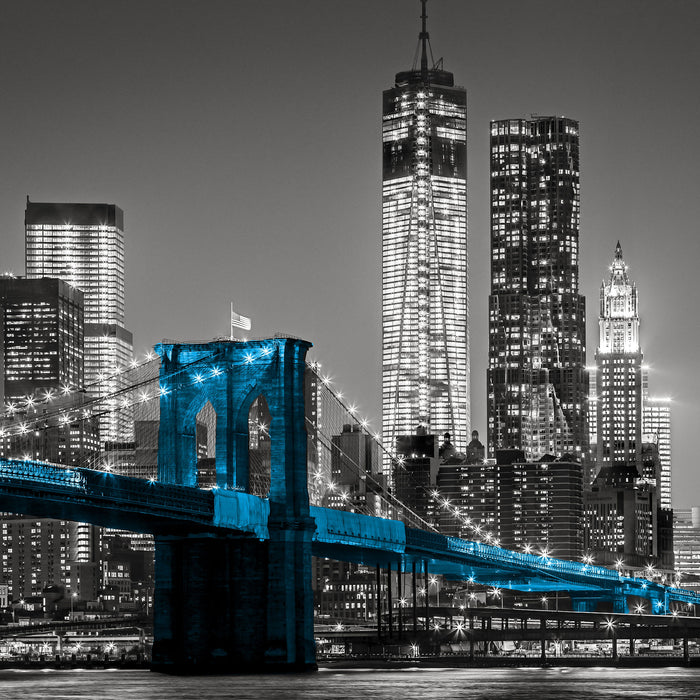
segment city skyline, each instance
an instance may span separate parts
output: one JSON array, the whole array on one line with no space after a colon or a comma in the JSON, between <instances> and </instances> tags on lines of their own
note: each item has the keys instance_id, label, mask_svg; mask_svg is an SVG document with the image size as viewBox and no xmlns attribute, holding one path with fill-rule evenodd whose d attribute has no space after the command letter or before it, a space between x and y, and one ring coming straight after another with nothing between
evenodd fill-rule
<instances>
[{"instance_id":1,"label":"city skyline","mask_svg":"<svg viewBox=\"0 0 700 700\"><path fill-rule=\"evenodd\" d=\"M126 325L135 332L135 346L143 352L164 337L204 339L228 334L229 301L253 321L254 337L281 331L306 337L316 345L315 357L380 429L380 230L380 92L412 58L420 11L418 2L353 3L250 3L235 9L219 3L196 6L129 3L91 8L68 2L59 9L28 2L9 7L2 37L6 60L1 68L8 99L0 124L8 136L6 186L0 198L2 267L23 274L23 212L26 194L36 201L118 202L124 210L127 265ZM689 195L700 148L689 123L700 98L686 89L700 63L691 32L700 13L691 3L677 3L672 14L653 3L590 3L584 8L547 2L468 5L434 1L427 6L433 51L444 58L470 96L469 173L472 369L472 427L485 434L488 261L488 122L518 114L563 114L581 124L581 293L593 300L612 245L620 239L644 298L645 354L652 359L649 393L673 395L674 504L692 506L700 489L692 468L693 428L698 419L699 386L692 358L698 335L692 279L700 251L696 237L698 206ZM591 363L596 321L588 304L588 358ZM548 81L538 78L539 64L547 66ZM192 39L191 26L201 27L201 40Z\"/></svg>"}]
</instances>

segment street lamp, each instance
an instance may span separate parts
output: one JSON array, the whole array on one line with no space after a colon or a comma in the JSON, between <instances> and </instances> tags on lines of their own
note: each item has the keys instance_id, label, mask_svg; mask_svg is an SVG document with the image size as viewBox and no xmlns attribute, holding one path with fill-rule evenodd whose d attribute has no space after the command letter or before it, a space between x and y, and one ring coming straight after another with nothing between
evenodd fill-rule
<instances>
[{"instance_id":1,"label":"street lamp","mask_svg":"<svg viewBox=\"0 0 700 700\"><path fill-rule=\"evenodd\" d=\"M541 601L543 605L543 609L548 609L548 599L546 596L542 596Z\"/></svg>"},{"instance_id":2,"label":"street lamp","mask_svg":"<svg viewBox=\"0 0 700 700\"><path fill-rule=\"evenodd\" d=\"M72 622L73 618L74 604L74 599L78 597L76 592L72 593L72 594L70 598L70 619Z\"/></svg>"}]
</instances>

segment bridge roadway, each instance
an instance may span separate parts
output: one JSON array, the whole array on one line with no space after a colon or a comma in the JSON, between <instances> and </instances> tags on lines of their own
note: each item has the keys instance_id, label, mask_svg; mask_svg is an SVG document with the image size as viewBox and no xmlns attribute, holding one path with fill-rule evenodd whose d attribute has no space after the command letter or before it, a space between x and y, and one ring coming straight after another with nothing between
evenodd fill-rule
<instances>
[{"instance_id":1,"label":"bridge roadway","mask_svg":"<svg viewBox=\"0 0 700 700\"><path fill-rule=\"evenodd\" d=\"M419 571L443 575L449 578L522 591L566 591L589 601L618 599L633 596L651 600L654 613L668 613L672 602L693 605L700 603L700 596L692 592L622 575L615 571L598 566L515 552L484 544L411 528L399 521L311 506L311 516L315 522L312 547L314 555L375 566L401 566L408 571L415 565ZM29 461L0 459L0 510L45 517L81 521L109 527L159 534L212 532L262 540L268 539L269 501L234 490L206 490L121 476L107 472Z\"/></svg>"}]
</instances>

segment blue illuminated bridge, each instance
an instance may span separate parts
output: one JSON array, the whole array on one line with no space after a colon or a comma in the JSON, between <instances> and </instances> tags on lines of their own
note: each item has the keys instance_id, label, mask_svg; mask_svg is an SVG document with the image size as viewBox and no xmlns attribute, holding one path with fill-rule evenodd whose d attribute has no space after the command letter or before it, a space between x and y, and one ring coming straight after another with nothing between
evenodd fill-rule
<instances>
[{"instance_id":1,"label":"blue illuminated bridge","mask_svg":"<svg viewBox=\"0 0 700 700\"><path fill-rule=\"evenodd\" d=\"M315 667L310 557L314 555L408 572L424 572L519 591L567 591L575 611L592 611L601 600L611 603L615 612L626 612L629 595L649 600L654 613L668 614L672 603L698 604L700 597L691 592L636 578L629 578L607 568L512 551L478 542L448 537L394 520L309 505L305 403L306 341L284 337L261 341L157 345L161 361L160 424L157 480L147 481L101 471L19 460L0 460L0 510L79 521L155 535L156 552L153 665L158 670L178 672L249 670L295 670ZM267 499L247 493L250 480L248 425L250 406L262 394L270 409L270 485ZM197 488L197 464L194 423L198 413L208 401L216 412L216 487L210 491ZM208 382L191 381L189 367L208 372Z\"/></svg>"}]
</instances>

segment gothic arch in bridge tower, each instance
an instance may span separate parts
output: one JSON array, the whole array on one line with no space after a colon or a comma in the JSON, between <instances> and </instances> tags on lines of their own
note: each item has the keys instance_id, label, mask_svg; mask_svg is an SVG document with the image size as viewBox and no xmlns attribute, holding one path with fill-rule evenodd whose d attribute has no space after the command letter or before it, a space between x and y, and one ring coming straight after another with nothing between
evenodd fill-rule
<instances>
[{"instance_id":1,"label":"gothic arch in bridge tower","mask_svg":"<svg viewBox=\"0 0 700 700\"><path fill-rule=\"evenodd\" d=\"M286 339L244 342L223 341L205 344L159 345L155 348L161 357L161 416L159 440L158 477L160 481L191 486L197 485L196 416L208 401L216 412L216 486L250 492L249 423L251 408L263 402L270 417L268 429L270 440L270 499L277 502L283 502L306 493L306 436L303 392L306 350L311 346L305 341Z\"/></svg>"}]
</instances>

